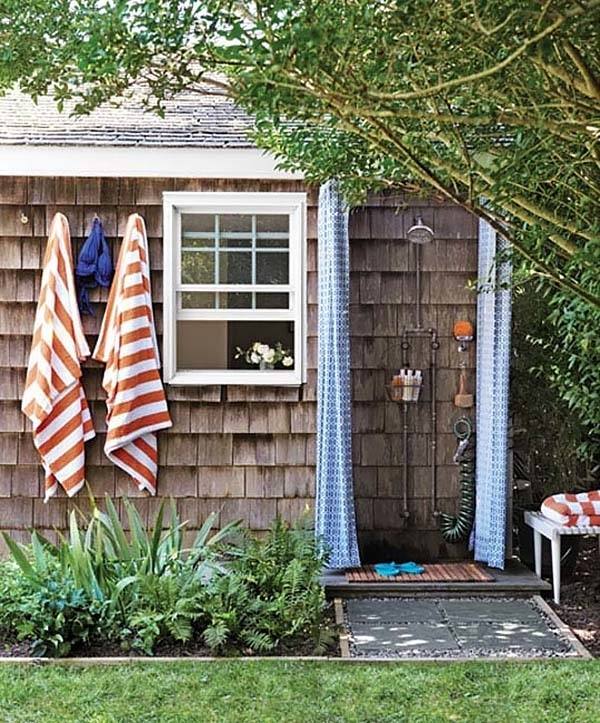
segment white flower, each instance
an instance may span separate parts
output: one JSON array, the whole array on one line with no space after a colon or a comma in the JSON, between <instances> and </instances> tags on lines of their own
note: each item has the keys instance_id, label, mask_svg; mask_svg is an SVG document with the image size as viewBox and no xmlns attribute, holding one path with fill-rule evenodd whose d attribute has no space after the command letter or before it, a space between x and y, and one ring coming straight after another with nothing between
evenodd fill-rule
<instances>
[{"instance_id":1,"label":"white flower","mask_svg":"<svg viewBox=\"0 0 600 723\"><path fill-rule=\"evenodd\" d=\"M288 367L289 367L294 364L292 363L294 362L293 357L289 356L284 356L282 362L283 366Z\"/></svg>"},{"instance_id":2,"label":"white flower","mask_svg":"<svg viewBox=\"0 0 600 723\"><path fill-rule=\"evenodd\" d=\"M258 349L256 351L265 359L266 355L272 349L266 344L260 344Z\"/></svg>"},{"instance_id":3,"label":"white flower","mask_svg":"<svg viewBox=\"0 0 600 723\"><path fill-rule=\"evenodd\" d=\"M273 363L275 359L275 350L271 348L267 348L269 349L264 353L263 354L263 358L265 362L269 363Z\"/></svg>"},{"instance_id":4,"label":"white flower","mask_svg":"<svg viewBox=\"0 0 600 723\"><path fill-rule=\"evenodd\" d=\"M253 352L250 355L250 359L251 363L255 364L259 364L261 360L261 358L257 353Z\"/></svg>"},{"instance_id":5,"label":"white flower","mask_svg":"<svg viewBox=\"0 0 600 723\"><path fill-rule=\"evenodd\" d=\"M262 345L261 344L261 343L257 341L257 342L254 343L252 347L252 350L258 352Z\"/></svg>"}]
</instances>

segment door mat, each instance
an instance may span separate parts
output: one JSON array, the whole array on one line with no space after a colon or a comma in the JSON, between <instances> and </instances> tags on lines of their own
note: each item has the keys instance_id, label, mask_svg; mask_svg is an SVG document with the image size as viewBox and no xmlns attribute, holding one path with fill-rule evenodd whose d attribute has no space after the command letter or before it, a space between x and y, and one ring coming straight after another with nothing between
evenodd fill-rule
<instances>
[{"instance_id":1,"label":"door mat","mask_svg":"<svg viewBox=\"0 0 600 723\"><path fill-rule=\"evenodd\" d=\"M468 562L466 563L450 563L444 564L438 563L424 564L425 571L418 575L405 573L394 576L381 576L375 571L373 566L365 566L361 568L350 570L345 573L347 581L353 583L393 582L402 583L445 582L494 582L494 577L482 567L476 563Z\"/></svg>"}]
</instances>

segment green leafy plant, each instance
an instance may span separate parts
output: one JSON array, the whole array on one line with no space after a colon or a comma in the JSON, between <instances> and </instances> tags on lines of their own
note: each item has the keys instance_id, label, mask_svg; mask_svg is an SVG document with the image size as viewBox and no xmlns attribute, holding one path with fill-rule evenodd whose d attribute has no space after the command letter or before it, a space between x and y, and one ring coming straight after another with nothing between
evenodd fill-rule
<instances>
[{"instance_id":1,"label":"green leafy plant","mask_svg":"<svg viewBox=\"0 0 600 723\"><path fill-rule=\"evenodd\" d=\"M513 314L510 406L513 423L513 445L517 461L516 474L530 483L519 495L523 502L539 505L547 495L562 491L581 491L597 487L599 470L594 468L600 458L600 405L594 403L600 387L600 361L598 345L578 343L591 335L591 330L582 336L568 328L579 323L578 315L566 309L557 319L555 299L537 285L527 284L515 290L513 297ZM587 409L584 422L578 409L565 398L570 390L581 398ZM556 337L556 327L565 329L564 336ZM569 374L569 364L574 373Z\"/></svg>"},{"instance_id":2,"label":"green leafy plant","mask_svg":"<svg viewBox=\"0 0 600 723\"><path fill-rule=\"evenodd\" d=\"M335 634L328 620L328 609L319 578L326 558L315 541L313 531L302 520L292 528L277 519L265 539L252 538L236 522L214 532L214 516L209 516L188 548L184 543L185 522L181 521L172 503L168 525L164 520L165 506L161 505L150 528L146 528L132 502L123 501L128 529L122 524L114 504L107 498L105 513L94 503L89 517L71 513L69 533L54 544L33 531L30 545L21 545L4 535L14 561L0 565L0 634L4 640L16 639L28 642L34 655L63 656L82 647L117 642L126 650L134 649L150 656L161 645L203 644L217 651L264 653L298 648L322 653L331 643Z\"/></svg>"},{"instance_id":3,"label":"green leafy plant","mask_svg":"<svg viewBox=\"0 0 600 723\"><path fill-rule=\"evenodd\" d=\"M319 580L326 558L314 538L313 532L302 522L291 528L277 518L265 540L250 539L242 554L232 562L227 574L217 579L212 587L207 590L201 604L208 622L203 636L209 648L222 649L229 645L243 645L255 652L264 653L293 646L300 643L309 645L314 652L322 652L332 641L333 633L327 622L327 607L323 589Z\"/></svg>"},{"instance_id":4,"label":"green leafy plant","mask_svg":"<svg viewBox=\"0 0 600 723\"><path fill-rule=\"evenodd\" d=\"M197 601L202 584L194 577L183 573L178 575L155 576L151 575L143 577L136 582L136 593L137 605L128 617L128 626L131 630L133 647L151 655L158 642L169 639L183 643L190 641L193 634L193 626L198 617Z\"/></svg>"},{"instance_id":5,"label":"green leafy plant","mask_svg":"<svg viewBox=\"0 0 600 723\"><path fill-rule=\"evenodd\" d=\"M18 549L19 566L3 566L0 571L0 631L4 638L29 641L31 653L36 656L59 657L68 654L72 648L89 643L101 626L102 606L100 602L89 597L85 591L77 585L72 575L65 575L56 556L49 554L38 536L34 532L32 547L35 551L30 562L26 553L19 548L14 548L13 552Z\"/></svg>"},{"instance_id":6,"label":"green leafy plant","mask_svg":"<svg viewBox=\"0 0 600 723\"><path fill-rule=\"evenodd\" d=\"M17 592L21 602L15 609L16 615L10 627L21 639L32 640L32 649L38 654L65 655L73 646L89 642L93 630L96 637L113 638L150 654L156 643L167 635L181 641L190 638L191 601L199 588L219 572L227 556L235 553L234 534L239 528L238 523L232 523L213 533L214 515L209 516L189 547L185 547L183 533L186 523L180 521L175 505L171 503L169 525L163 530L165 504L161 504L151 527L147 530L134 505L128 500L123 501L130 531L125 530L113 502L107 498L105 513L93 502L90 518L72 512L69 519L69 534L53 544L34 531L29 546L18 544L3 532L6 543L21 574L19 578L10 578L6 585L7 595Z\"/></svg>"}]
</instances>

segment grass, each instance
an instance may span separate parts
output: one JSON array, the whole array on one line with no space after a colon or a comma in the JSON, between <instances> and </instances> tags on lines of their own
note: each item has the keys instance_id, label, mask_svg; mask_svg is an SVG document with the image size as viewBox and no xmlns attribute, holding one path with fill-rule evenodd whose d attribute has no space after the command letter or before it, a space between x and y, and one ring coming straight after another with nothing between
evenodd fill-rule
<instances>
[{"instance_id":1,"label":"grass","mask_svg":"<svg viewBox=\"0 0 600 723\"><path fill-rule=\"evenodd\" d=\"M589 723L600 720L595 692L600 674L600 661L558 661L519 663L434 663L368 664L271 661L225 661L210 663L127 664L116 666L59 667L53 666L36 667L16 664L0 664L0 720L4 723L22 722L67 723L75 720L89 723L154 722L167 723L192 722L279 723L358 722L362 723L462 721Z\"/></svg>"}]
</instances>

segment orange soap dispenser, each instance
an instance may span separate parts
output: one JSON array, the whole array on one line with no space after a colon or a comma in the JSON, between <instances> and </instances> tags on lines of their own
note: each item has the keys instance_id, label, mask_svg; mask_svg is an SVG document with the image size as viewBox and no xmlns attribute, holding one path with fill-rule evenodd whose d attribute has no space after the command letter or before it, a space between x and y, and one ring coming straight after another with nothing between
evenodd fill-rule
<instances>
[{"instance_id":1,"label":"orange soap dispenser","mask_svg":"<svg viewBox=\"0 0 600 723\"><path fill-rule=\"evenodd\" d=\"M474 397L467 389L467 377L466 362L461 362L460 367L460 372L459 389L454 399L454 406L461 408L469 408L473 407ZM472 342L474 337L473 325L469 321L461 320L455 323L453 329L454 338L459 342L458 350L461 354L466 352L468 343Z\"/></svg>"}]
</instances>

